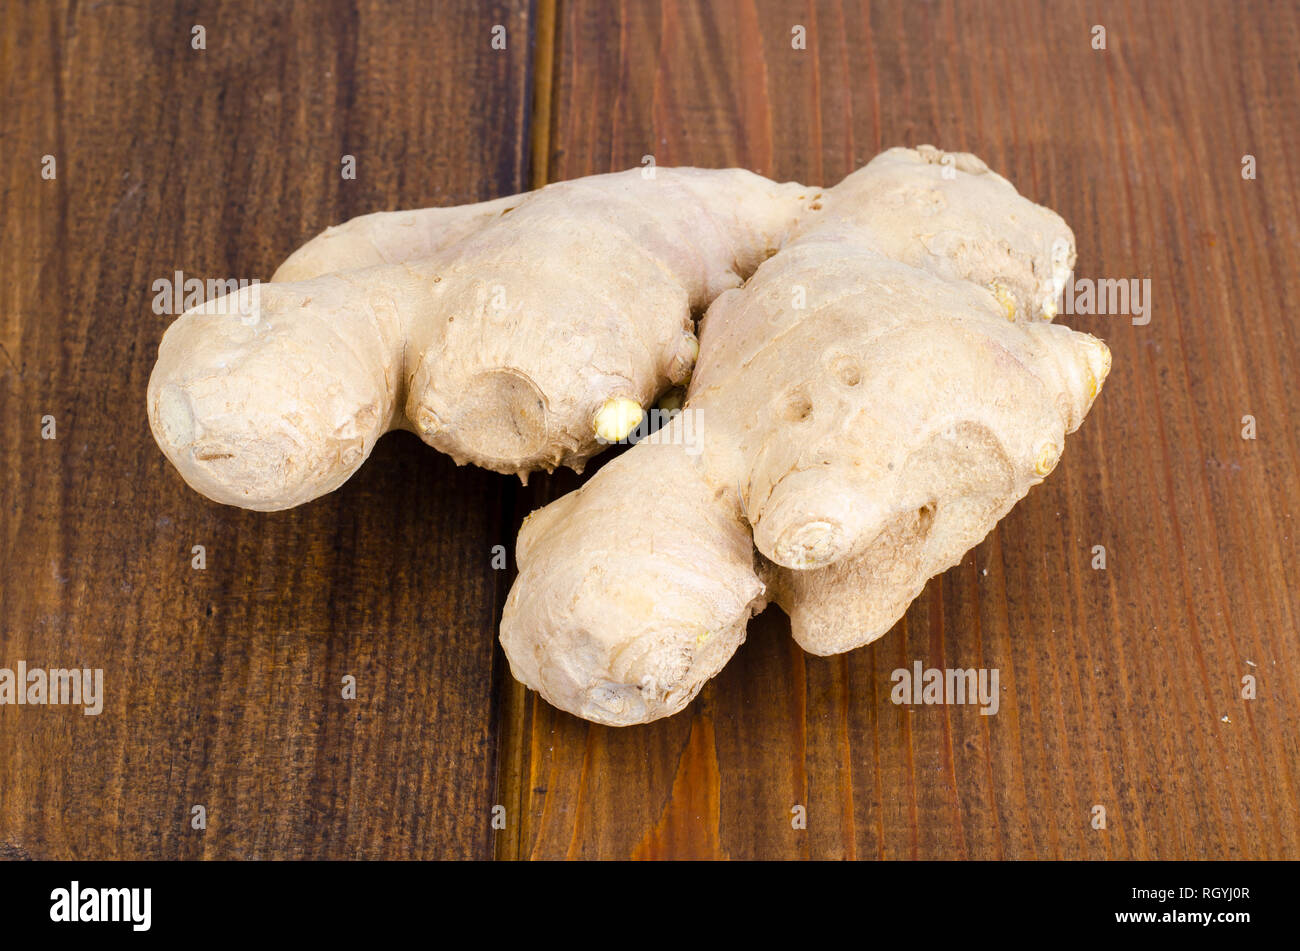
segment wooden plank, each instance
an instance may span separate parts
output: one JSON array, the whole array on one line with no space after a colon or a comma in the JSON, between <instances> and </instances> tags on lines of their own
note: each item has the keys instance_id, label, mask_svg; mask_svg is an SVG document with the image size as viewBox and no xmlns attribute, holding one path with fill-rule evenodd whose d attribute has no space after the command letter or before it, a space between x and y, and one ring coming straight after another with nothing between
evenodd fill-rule
<instances>
[{"instance_id":1,"label":"wooden plank","mask_svg":"<svg viewBox=\"0 0 1300 951\"><path fill-rule=\"evenodd\" d=\"M1107 389L1058 469L958 566L932 582L892 633L869 648L831 659L802 655L775 608L751 626L749 643L685 714L644 727L613 730L584 723L515 688L504 693L505 750L518 828L497 843L501 857L1136 858L1293 857L1300 855L1297 579L1300 422L1293 393L1300 349L1286 303L1300 287L1297 181L1300 13L1293 5L1229 10L1207 1L1107 5L1101 14L1083 3L816 3L571 0L558 11L549 180L636 166L649 153L662 165L745 166L775 177L831 184L888 145L929 143L978 153L1029 196L1060 211L1079 235L1079 277L1151 279L1151 322L1138 327L1124 317L1076 316L1067 322L1108 339L1116 361ZM889 700L891 670L919 660L927 666L999 668L1003 690L1000 712L982 717L972 707L898 707ZM520 510L573 487L567 478L535 484ZM1240 698L1244 675L1258 678L1258 699ZM807 830L791 829L793 806L807 807ZM1257 419L1258 439L1241 438L1244 414ZM807 50L792 49L793 26L807 28ZM1258 178L1242 179L1243 155L1256 157ZM1094 545L1107 548L1106 570L1092 569ZM1106 27L1106 50L1092 48L1095 25ZM1106 829L1092 828L1094 806L1106 808Z\"/></svg>"},{"instance_id":2,"label":"wooden plank","mask_svg":"<svg viewBox=\"0 0 1300 951\"><path fill-rule=\"evenodd\" d=\"M509 480L452 464L408 435L386 438L359 476L333 495L291 512L265 516L210 504L182 484L149 437L143 396L159 338L171 318L151 313L152 281L173 276L265 278L291 249L324 226L367 211L476 200L525 188L531 23L527 3L360 2L271 4L239 1L182 4L6 4L0 50L3 215L0 224L0 664L102 668L106 698L99 717L57 707L0 707L0 856L43 858L485 857L491 854L496 741L493 644L502 579L488 567L491 545L510 542L501 502ZM193 805L207 807L206 833L190 827ZM507 51L491 49L492 26L507 28ZM57 440L41 440L42 416L56 419ZM340 176L344 154L357 157L356 180ZM357 700L340 695L345 675L357 677ZM41 180L45 154L57 160L57 179ZM191 568L194 545L206 548L206 571ZM190 46L195 25L206 28L206 50Z\"/></svg>"}]
</instances>

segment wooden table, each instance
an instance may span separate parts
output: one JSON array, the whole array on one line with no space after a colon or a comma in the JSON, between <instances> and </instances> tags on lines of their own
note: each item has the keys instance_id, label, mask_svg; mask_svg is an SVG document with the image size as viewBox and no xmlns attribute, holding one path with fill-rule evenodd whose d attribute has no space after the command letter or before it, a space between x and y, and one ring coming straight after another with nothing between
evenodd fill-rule
<instances>
[{"instance_id":1,"label":"wooden table","mask_svg":"<svg viewBox=\"0 0 1300 951\"><path fill-rule=\"evenodd\" d=\"M532 857L1099 858L1300 857L1300 602L1298 365L1300 17L1296 4L1068 3L473 2L3 3L0 132L0 664L103 668L106 700L98 717L65 707L0 707L0 856L14 858ZM512 681L494 633L513 573L490 565L528 511L579 483L572 475L518 482L454 464L405 433L385 439L359 474L334 495L272 516L214 505L186 488L150 439L142 396L168 314L155 314L153 282L174 276L260 278L321 227L367 211L480 200L567 178L640 165L744 166L773 177L831 184L888 145L928 143L977 153L1032 198L1060 211L1078 233L1080 278L1150 279L1150 321L1076 315L1069 323L1109 341L1116 369L1057 471L956 567L932 581L893 632L871 647L828 659L802 654L775 607L754 623L740 653L684 714L644 727L610 730L559 713ZM1001 710L892 704L891 670L923 665L999 669Z\"/></svg>"}]
</instances>

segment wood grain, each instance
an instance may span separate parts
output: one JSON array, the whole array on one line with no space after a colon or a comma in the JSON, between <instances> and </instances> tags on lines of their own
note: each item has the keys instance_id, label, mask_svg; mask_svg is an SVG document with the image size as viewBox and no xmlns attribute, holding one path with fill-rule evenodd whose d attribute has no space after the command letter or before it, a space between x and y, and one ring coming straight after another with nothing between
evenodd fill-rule
<instances>
[{"instance_id":1,"label":"wood grain","mask_svg":"<svg viewBox=\"0 0 1300 951\"><path fill-rule=\"evenodd\" d=\"M104 668L105 711L0 707L0 858L1137 858L1300 857L1300 702L1295 503L1300 497L1299 334L1287 303L1300 288L1297 190L1300 14L1294 4L1135 3L939 2L823 3L540 0L535 3L0 3L0 209L0 663ZM324 226L370 210L469 201L638 164L745 166L774 177L831 184L888 145L925 143L976 152L1029 196L1062 212L1079 236L1079 277L1151 279L1151 323L1095 315L1063 319L1111 344L1116 369L1058 470L957 567L932 581L893 632L871 647L830 659L802 654L776 608L758 618L738 656L683 715L648 726L611 731L557 712L511 680L494 636L509 575L489 565L528 510L581 483L572 473L518 485L450 462L406 435L389 437L344 489L301 509L269 516L211 505L185 487L151 442L142 403L165 316L151 312L152 281L172 276L265 278L292 248ZM892 704L890 672L919 660L927 666L998 668L1000 710ZM209 810L205 833L189 826L194 804ZM490 30L505 25L508 50L491 50ZM1239 697L1245 674L1258 678L1258 699ZM345 154L357 156L356 181L338 174ZM346 674L358 678L358 700L341 699ZM190 48L194 25L207 28L207 50ZM193 545L206 546L207 570L191 568ZM1258 439L1240 438L1245 414L1257 419ZM58 439L41 439L43 416L55 416ZM56 180L40 178L45 154L58 160ZM489 824L496 803L507 808L504 832ZM1093 26L1106 26L1107 49L1092 49ZM1091 828L1093 806L1106 807L1107 829ZM1092 569L1094 545L1106 546L1107 569ZM807 49L791 48L793 26L806 28ZM805 807L807 829L791 828L792 807ZM1242 179L1245 154L1256 157L1258 178Z\"/></svg>"},{"instance_id":2,"label":"wood grain","mask_svg":"<svg viewBox=\"0 0 1300 951\"><path fill-rule=\"evenodd\" d=\"M173 275L266 279L288 251L327 225L366 211L477 200L525 188L530 25L527 5L376 3L4 4L0 54L3 223L0 227L0 520L0 663L103 668L107 700L98 718L65 708L0 707L0 846L10 855L50 858L489 857L497 753L492 638L501 578L488 567L491 545L511 543L501 504L505 479L453 465L406 434L385 439L360 475L339 491L302 509L266 516L211 504L186 487L155 448L144 413L144 389L168 316L151 312L152 281ZM489 47L494 24L506 25L510 52ZM194 804L207 807L206 833L190 828ZM57 179L40 179L44 154L57 158ZM207 570L191 568L193 545L206 546ZM41 419L55 416L57 440L41 440ZM195 24L206 27L206 50L190 48ZM342 699L344 676L357 677L357 700ZM341 159L356 156L356 180L341 178Z\"/></svg>"},{"instance_id":3,"label":"wood grain","mask_svg":"<svg viewBox=\"0 0 1300 951\"><path fill-rule=\"evenodd\" d=\"M1079 277L1151 279L1152 320L1143 327L1117 316L1075 316L1068 323L1108 339L1116 364L1104 394L1055 473L958 566L932 582L893 632L871 647L832 659L803 655L776 608L752 625L748 643L687 713L649 726L611 731L556 712L533 695L506 694L522 827L498 852L526 857L1107 858L1300 857L1297 583L1297 330L1286 302L1298 288L1296 166L1300 15L1291 3L1250 9L1205 3L1076 4L1011 2L862 4L567 2L559 8L549 180L634 166L651 153L660 165L743 165L775 177L831 184L886 146L927 142L979 154L1029 196L1060 211L1079 235ZM902 707L890 702L890 672L920 659L926 666L999 668L1003 693L997 716L958 706ZM1258 699L1240 699L1244 674L1258 678ZM1258 440L1242 440L1242 415L1258 419ZM1242 180L1243 155L1257 158L1259 178ZM1092 570L1093 545L1106 546L1107 569ZM1106 26L1107 49L1092 49L1092 26ZM792 807L806 807L807 829L792 829ZM1107 829L1091 828L1093 806L1105 806ZM792 49L794 25L806 27L807 49ZM536 486L534 505L568 486Z\"/></svg>"}]
</instances>

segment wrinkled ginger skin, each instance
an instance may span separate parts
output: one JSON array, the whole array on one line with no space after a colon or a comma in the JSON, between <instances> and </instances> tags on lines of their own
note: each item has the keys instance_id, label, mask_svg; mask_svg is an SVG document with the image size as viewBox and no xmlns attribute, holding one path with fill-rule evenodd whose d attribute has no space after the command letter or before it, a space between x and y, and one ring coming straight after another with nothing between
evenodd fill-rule
<instances>
[{"instance_id":1,"label":"wrinkled ginger skin","mask_svg":"<svg viewBox=\"0 0 1300 951\"><path fill-rule=\"evenodd\" d=\"M334 490L356 470L401 414L397 403L404 335L399 309L402 301L419 292L405 268L380 269L323 276L296 283L255 285L240 292L240 299L221 298L186 312L165 331L146 396L150 424L158 445L192 488L217 502L265 511L289 508Z\"/></svg>"},{"instance_id":2,"label":"wrinkled ginger skin","mask_svg":"<svg viewBox=\"0 0 1300 951\"><path fill-rule=\"evenodd\" d=\"M991 295L974 284L943 279L839 239L838 230L833 236L809 235L764 265L744 293L719 300L705 322L701 363L687 401L701 416L711 437L723 433L745 464L734 475L761 554L792 570L822 567L858 551L881 531L913 486L902 478L909 453L939 432L970 418L991 432L1016 472L1032 477L1045 449L1058 456L1067 427L1081 419L1095 395L1101 352L1093 338L1041 322L1007 322ZM807 316L769 333L763 346L724 372L714 360L724 347L713 347L715 333L727 335L735 324L778 325L781 287L808 287ZM1063 377L1060 366L1083 366L1083 371Z\"/></svg>"},{"instance_id":3,"label":"wrinkled ginger skin","mask_svg":"<svg viewBox=\"0 0 1300 951\"><path fill-rule=\"evenodd\" d=\"M688 379L698 350L691 317L723 290L738 286L770 249L780 245L799 217L807 190L797 185L777 185L748 172L660 169L652 180L636 171L588 178L546 188L456 246L456 257L439 271L444 302L413 324L409 335L407 416L421 437L458 460L510 473L565 465L579 470L599 448L593 420L610 400L630 400L645 408L663 391Z\"/></svg>"},{"instance_id":4,"label":"wrinkled ginger skin","mask_svg":"<svg viewBox=\"0 0 1300 951\"><path fill-rule=\"evenodd\" d=\"M1029 201L974 156L924 147L888 150L829 190L775 183L742 170L657 169L596 176L475 205L363 216L317 236L284 262L272 282L187 311L165 333L146 399L154 438L188 483L216 501L267 511L297 505L336 489L360 466L384 431L406 427L456 460L519 475L564 464L578 470L664 393L687 413L603 468L583 487L529 516L518 541L519 573L503 611L501 641L514 675L559 708L608 726L648 722L681 711L744 641L748 619L772 600L788 613L797 643L819 655L854 649L887 632L930 577L960 560L1059 460L1066 435L1080 426L1111 368L1102 341L1049 323L1075 258L1074 236L1058 215ZM692 317L707 308L697 339Z\"/></svg>"},{"instance_id":5,"label":"wrinkled ginger skin","mask_svg":"<svg viewBox=\"0 0 1300 951\"><path fill-rule=\"evenodd\" d=\"M835 186L820 218L807 217L804 230L838 224L863 235L867 243L888 257L950 279L968 281L992 291L1009 319L1018 320L1055 317L1056 302L1077 259L1073 232L1059 215L1020 196L1009 182L970 153L946 153L927 145L915 149L891 148Z\"/></svg>"},{"instance_id":6,"label":"wrinkled ginger skin","mask_svg":"<svg viewBox=\"0 0 1300 951\"><path fill-rule=\"evenodd\" d=\"M501 640L515 678L542 693L553 705L607 726L643 723L679 712L717 672L744 640L747 620L765 605L749 531L735 507L720 503L697 460L685 447L678 421L606 465L585 485L527 518L517 544L519 574L503 613Z\"/></svg>"},{"instance_id":7,"label":"wrinkled ginger skin","mask_svg":"<svg viewBox=\"0 0 1300 951\"><path fill-rule=\"evenodd\" d=\"M564 465L580 470L610 434L608 421L629 419L628 402L644 407L688 378L698 351L692 316L725 289L736 287L787 238L814 194L796 183L778 184L746 171L657 168L651 178L638 169L550 185L536 192L460 208L369 215L319 235L284 263L271 284L260 285L242 313L225 297L184 313L165 333L147 395L151 426L160 447L190 486L219 502L265 511L295 506L337 488L361 465L382 433L407 427L461 463L517 474Z\"/></svg>"},{"instance_id":8,"label":"wrinkled ginger skin","mask_svg":"<svg viewBox=\"0 0 1300 951\"><path fill-rule=\"evenodd\" d=\"M794 638L809 652L831 655L869 642L891 628L930 577L957 562L1059 459L1065 435L1080 426L1110 368L1110 354L1100 340L1043 321L1055 312L1045 299L1061 262L1073 263L1073 237L1059 217L1023 198L972 156L956 156L949 167L935 150L889 150L824 195L780 252L760 266L743 288L720 294L701 323L699 359L684 404L699 442L686 470L666 453L687 429L681 416L655 440L635 446L578 490L533 514L520 535L518 576L503 613L502 643L516 676L561 709L605 724L627 725L672 713L720 666L717 645L733 649L743 640L743 617L770 598L790 614ZM703 592L710 579L745 576L734 530L748 526L763 592L745 611L736 607L748 586L724 585L730 599ZM720 560L705 544L714 525L729 525L727 555ZM639 676L654 668L653 688L678 700L670 704L647 702ZM658 599L671 599L670 617L690 619L678 629L653 620ZM706 659L685 633L704 624L700 645L714 645Z\"/></svg>"},{"instance_id":9,"label":"wrinkled ginger skin","mask_svg":"<svg viewBox=\"0 0 1300 951\"><path fill-rule=\"evenodd\" d=\"M333 272L416 261L433 255L457 243L489 222L507 213L526 196L512 195L468 205L366 214L329 228L293 252L272 275L272 282L286 283L310 279Z\"/></svg>"}]
</instances>

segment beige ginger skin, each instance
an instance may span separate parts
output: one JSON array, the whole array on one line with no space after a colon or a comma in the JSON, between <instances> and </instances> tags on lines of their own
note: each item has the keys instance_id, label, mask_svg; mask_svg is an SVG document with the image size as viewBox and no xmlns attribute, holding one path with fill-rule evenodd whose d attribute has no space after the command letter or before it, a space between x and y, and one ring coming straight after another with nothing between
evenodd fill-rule
<instances>
[{"instance_id":1,"label":"beige ginger skin","mask_svg":"<svg viewBox=\"0 0 1300 951\"><path fill-rule=\"evenodd\" d=\"M815 193L796 184L779 185L745 170L656 169L651 177L640 169L559 183L532 193L459 208L368 215L321 234L289 258L272 281L196 308L177 318L164 335L146 399L155 440L191 487L216 501L258 510L288 509L336 489L361 465L380 436L394 428L410 429L457 461L517 475L563 465L578 469L608 441L623 437L660 393L687 380L698 352L692 318L723 291L737 286L786 239Z\"/></svg>"},{"instance_id":2,"label":"beige ginger skin","mask_svg":"<svg viewBox=\"0 0 1300 951\"><path fill-rule=\"evenodd\" d=\"M958 562L1058 462L1066 434L1079 427L1111 366L1102 342L1049 323L1074 260L1074 237L1059 216L1026 200L975 157L923 148L889 150L830 190L775 183L741 170L657 169L596 176L475 205L367 215L326 231L294 253L266 284L188 311L167 330L148 392L150 424L163 451L193 488L220 502L269 511L300 504L337 488L360 466L384 431L405 427L461 462L518 474L584 462L639 423L643 409L666 391L689 411L603 468L587 485L532 514L518 540L519 573L504 610L500 637L515 676L562 709L611 726L645 722L680 711L743 643L748 619L772 600L788 612L796 640L810 652L829 655L868 643L889 630L931 576ZM692 317L708 308L696 340Z\"/></svg>"},{"instance_id":3,"label":"beige ginger skin","mask_svg":"<svg viewBox=\"0 0 1300 951\"><path fill-rule=\"evenodd\" d=\"M772 599L790 615L795 640L812 653L833 654L867 644L889 630L930 577L957 563L1058 462L1066 434L1080 426L1110 368L1110 353L1098 339L1046 322L1075 257L1073 235L1058 215L1027 200L974 157L921 150L890 149L821 197L780 252L760 266L744 287L720 294L701 323L700 355L681 417L603 468L585 486L530 515L518 540L519 573L504 610L500 638L515 676L562 710L613 726L646 722L680 711L743 642L747 619Z\"/></svg>"}]
</instances>

